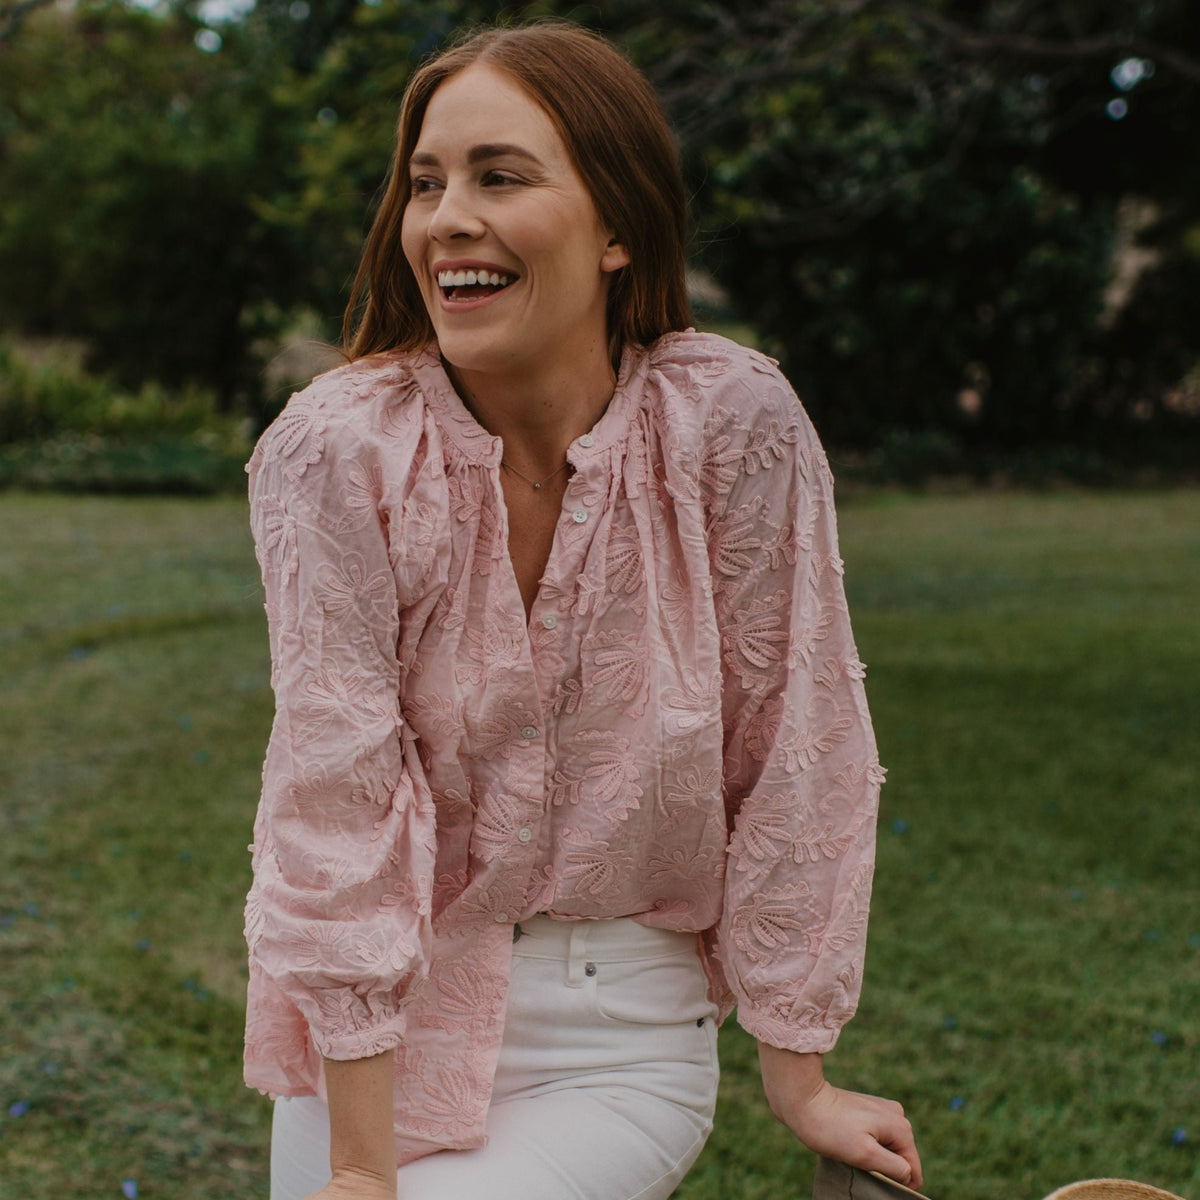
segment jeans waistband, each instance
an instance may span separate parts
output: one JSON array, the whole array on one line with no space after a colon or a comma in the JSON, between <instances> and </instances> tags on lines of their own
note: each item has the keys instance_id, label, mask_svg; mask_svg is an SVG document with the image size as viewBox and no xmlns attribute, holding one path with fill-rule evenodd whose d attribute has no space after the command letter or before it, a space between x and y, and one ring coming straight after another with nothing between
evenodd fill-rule
<instances>
[{"instance_id":1,"label":"jeans waistband","mask_svg":"<svg viewBox=\"0 0 1200 1200\"><path fill-rule=\"evenodd\" d=\"M630 918L617 918L598 920L555 920L542 913L522 920L514 930L513 955L534 958L554 959L570 962L627 962L698 953L697 933L672 931L647 927Z\"/></svg>"}]
</instances>

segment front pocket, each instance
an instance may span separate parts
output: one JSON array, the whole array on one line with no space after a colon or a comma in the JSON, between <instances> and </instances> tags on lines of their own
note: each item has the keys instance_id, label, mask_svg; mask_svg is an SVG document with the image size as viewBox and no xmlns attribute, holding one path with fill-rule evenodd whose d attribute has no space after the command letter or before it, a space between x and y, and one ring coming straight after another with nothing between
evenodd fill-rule
<instances>
[{"instance_id":1,"label":"front pocket","mask_svg":"<svg viewBox=\"0 0 1200 1200\"><path fill-rule=\"evenodd\" d=\"M669 1025L715 1018L715 1009L707 995L707 979L697 953L687 952L659 958L627 962L599 962L587 965L586 976L593 993L596 1010L602 1018L614 1022L656 1025Z\"/></svg>"}]
</instances>

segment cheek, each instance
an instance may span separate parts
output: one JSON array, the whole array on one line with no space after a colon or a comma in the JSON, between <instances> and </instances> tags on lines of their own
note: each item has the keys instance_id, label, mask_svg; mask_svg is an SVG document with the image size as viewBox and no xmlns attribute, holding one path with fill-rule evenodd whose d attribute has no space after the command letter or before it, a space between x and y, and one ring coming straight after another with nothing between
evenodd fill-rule
<instances>
[{"instance_id":1,"label":"cheek","mask_svg":"<svg viewBox=\"0 0 1200 1200\"><path fill-rule=\"evenodd\" d=\"M423 233L423 223L410 204L403 214L401 225L401 248L408 263L420 282L420 268L424 258L425 239Z\"/></svg>"}]
</instances>

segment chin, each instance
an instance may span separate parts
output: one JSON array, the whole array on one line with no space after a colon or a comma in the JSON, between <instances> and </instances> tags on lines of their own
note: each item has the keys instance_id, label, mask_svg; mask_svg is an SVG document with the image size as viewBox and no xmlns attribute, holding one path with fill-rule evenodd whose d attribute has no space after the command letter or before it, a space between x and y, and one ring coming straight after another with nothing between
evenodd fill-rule
<instances>
[{"instance_id":1,"label":"chin","mask_svg":"<svg viewBox=\"0 0 1200 1200\"><path fill-rule=\"evenodd\" d=\"M508 372L518 367L528 357L512 344L500 343L471 334L439 331L437 335L440 353L444 360L459 371L482 373L495 373Z\"/></svg>"}]
</instances>

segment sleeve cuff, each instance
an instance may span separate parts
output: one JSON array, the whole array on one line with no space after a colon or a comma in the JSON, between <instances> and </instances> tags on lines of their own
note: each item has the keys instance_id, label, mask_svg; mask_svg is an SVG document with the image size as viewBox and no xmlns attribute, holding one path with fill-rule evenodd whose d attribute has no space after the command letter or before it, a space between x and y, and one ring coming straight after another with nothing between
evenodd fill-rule
<instances>
[{"instance_id":1,"label":"sleeve cuff","mask_svg":"<svg viewBox=\"0 0 1200 1200\"><path fill-rule=\"evenodd\" d=\"M817 1025L799 1025L785 1020L767 1010L740 1002L737 1009L737 1022L744 1030L757 1040L779 1048L800 1053L827 1053L836 1045L841 1029Z\"/></svg>"},{"instance_id":2,"label":"sleeve cuff","mask_svg":"<svg viewBox=\"0 0 1200 1200\"><path fill-rule=\"evenodd\" d=\"M339 1061L357 1060L371 1057L398 1047L404 1039L406 1024L405 1014L398 1012L389 1018L367 1029L320 1030L309 1023L310 1035L314 1045L321 1057Z\"/></svg>"}]
</instances>

